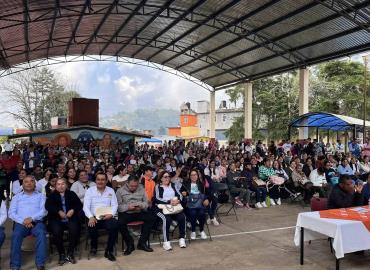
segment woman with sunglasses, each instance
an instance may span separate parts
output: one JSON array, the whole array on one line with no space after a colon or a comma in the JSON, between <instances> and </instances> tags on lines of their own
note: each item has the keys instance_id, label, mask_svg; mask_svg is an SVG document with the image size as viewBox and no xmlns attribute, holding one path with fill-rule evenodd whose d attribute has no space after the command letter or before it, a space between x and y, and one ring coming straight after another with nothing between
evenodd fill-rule
<instances>
[{"instance_id":1,"label":"woman with sunglasses","mask_svg":"<svg viewBox=\"0 0 370 270\"><path fill-rule=\"evenodd\" d=\"M179 229L179 244L180 248L186 248L185 238L186 222L186 218L184 213L182 212L175 214L167 215L163 214L163 211L157 206L170 204L173 206L180 204L183 200L183 196L175 185L171 181L170 174L166 171L162 171L158 176L158 183L155 187L155 197L154 199L156 215L161 218L163 226L162 225L163 237L164 241L163 244L163 248L167 251L172 250L169 238L169 232L170 226L173 220L177 221Z\"/></svg>"}]
</instances>

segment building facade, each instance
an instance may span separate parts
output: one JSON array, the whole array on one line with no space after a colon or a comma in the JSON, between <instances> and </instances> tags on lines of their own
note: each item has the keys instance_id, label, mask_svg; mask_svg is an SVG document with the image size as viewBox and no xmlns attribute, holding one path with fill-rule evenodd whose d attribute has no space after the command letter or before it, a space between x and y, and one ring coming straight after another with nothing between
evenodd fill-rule
<instances>
[{"instance_id":1,"label":"building facade","mask_svg":"<svg viewBox=\"0 0 370 270\"><path fill-rule=\"evenodd\" d=\"M210 105L208 101L197 101L197 110L195 111L191 109L190 103L185 103L181 105L180 110L180 125L177 127L168 127L168 135L180 137L184 138L197 137L210 137ZM228 128L230 128L235 119L236 118L243 115L243 108L227 108L227 104L226 101L222 101L219 107L216 111L216 139L220 141L226 140L224 133Z\"/></svg>"}]
</instances>

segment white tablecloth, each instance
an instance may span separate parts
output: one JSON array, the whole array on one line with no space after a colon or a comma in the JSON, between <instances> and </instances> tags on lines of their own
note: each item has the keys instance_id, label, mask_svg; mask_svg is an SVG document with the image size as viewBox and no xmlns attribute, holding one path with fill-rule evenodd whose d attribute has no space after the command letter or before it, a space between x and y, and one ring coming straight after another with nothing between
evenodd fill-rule
<instances>
[{"instance_id":1,"label":"white tablecloth","mask_svg":"<svg viewBox=\"0 0 370 270\"><path fill-rule=\"evenodd\" d=\"M298 215L294 240L296 246L299 246L300 242L300 228L304 227L304 240L307 241L319 239L325 239L329 237L333 238L333 248L335 251L335 255L338 259L344 257L344 254L364 250L370 249L370 233L362 222L358 221L335 219L320 218L319 212L305 212Z\"/></svg>"}]
</instances>

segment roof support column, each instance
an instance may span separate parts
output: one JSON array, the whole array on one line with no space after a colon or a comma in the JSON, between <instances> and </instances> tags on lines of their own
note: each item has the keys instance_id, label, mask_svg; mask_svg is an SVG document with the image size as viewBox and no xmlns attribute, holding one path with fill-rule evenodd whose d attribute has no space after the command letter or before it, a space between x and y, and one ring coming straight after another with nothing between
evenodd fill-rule
<instances>
[{"instance_id":1,"label":"roof support column","mask_svg":"<svg viewBox=\"0 0 370 270\"><path fill-rule=\"evenodd\" d=\"M252 111L253 95L253 91L252 82L246 82L244 86L244 138L247 140L252 140Z\"/></svg>"},{"instance_id":2,"label":"roof support column","mask_svg":"<svg viewBox=\"0 0 370 270\"><path fill-rule=\"evenodd\" d=\"M307 68L303 68L299 70L299 88L300 86L299 93L299 115L302 115L309 112L309 71ZM299 129L299 138L300 140L307 139L308 137L308 127L302 127L300 128Z\"/></svg>"},{"instance_id":3,"label":"roof support column","mask_svg":"<svg viewBox=\"0 0 370 270\"><path fill-rule=\"evenodd\" d=\"M210 91L210 137L211 139L215 139L216 136L215 135L216 117L215 106L215 91Z\"/></svg>"}]
</instances>

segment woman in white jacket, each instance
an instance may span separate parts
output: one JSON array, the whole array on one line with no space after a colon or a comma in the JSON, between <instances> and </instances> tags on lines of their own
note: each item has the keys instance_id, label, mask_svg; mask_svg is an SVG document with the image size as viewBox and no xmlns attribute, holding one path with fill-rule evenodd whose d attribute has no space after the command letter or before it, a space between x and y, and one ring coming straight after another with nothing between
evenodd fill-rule
<instances>
[{"instance_id":1,"label":"woman in white jacket","mask_svg":"<svg viewBox=\"0 0 370 270\"><path fill-rule=\"evenodd\" d=\"M216 182L220 182L222 180L221 177L220 168L216 166L216 164L214 160L212 160L211 162L210 160L209 166L207 166L204 170L204 174L211 177L212 180Z\"/></svg>"}]
</instances>

